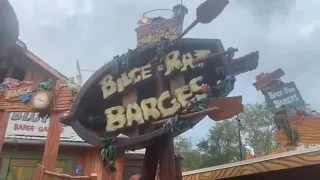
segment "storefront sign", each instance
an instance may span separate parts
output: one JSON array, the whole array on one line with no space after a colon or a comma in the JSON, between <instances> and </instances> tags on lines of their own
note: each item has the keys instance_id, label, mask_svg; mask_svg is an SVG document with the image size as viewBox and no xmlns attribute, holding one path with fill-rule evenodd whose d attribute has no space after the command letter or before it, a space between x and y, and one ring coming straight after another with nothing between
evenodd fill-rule
<instances>
[{"instance_id":1,"label":"storefront sign","mask_svg":"<svg viewBox=\"0 0 320 180\"><path fill-rule=\"evenodd\" d=\"M10 113L9 120L6 132L6 135L13 136L31 136L42 137L46 137L48 131L50 118L46 117L42 118L39 117L39 113L27 112L12 112L14 113ZM75 136L77 136L73 129L69 126L62 125L61 133L60 137L62 138L69 139L74 139Z\"/></svg>"},{"instance_id":2,"label":"storefront sign","mask_svg":"<svg viewBox=\"0 0 320 180\"><path fill-rule=\"evenodd\" d=\"M5 93L5 98L6 100L10 99L14 97L18 97L23 94L26 93L31 93L32 91L32 87L30 86L28 87L23 87L15 89L8 89Z\"/></svg>"},{"instance_id":3,"label":"storefront sign","mask_svg":"<svg viewBox=\"0 0 320 180\"><path fill-rule=\"evenodd\" d=\"M227 75L227 66L225 60L226 55L218 48L223 48L220 40L188 39L184 39L176 43L164 42L163 47L166 44L173 47L164 50L159 46L152 46L131 51L123 55L115 57L113 61L100 69L94 74L82 88L83 93L79 93L70 111L70 115L60 119L64 123L73 125L78 132L87 142L96 144L99 140L91 140L95 137L115 137L121 134L131 137L142 135L159 130L161 126L166 129L168 128L176 132L176 135L192 127L186 122L198 123L210 110L210 118L217 120L226 119L232 117L238 113L243 111L243 107L241 103L241 97L235 97L225 102L232 104L222 112L215 109L219 107L220 101L211 100L211 94L213 97L223 97L231 92L234 86L235 78ZM174 129L176 126L171 124L179 122L179 131ZM90 137L86 135L91 134L89 133L96 134ZM75 126L82 126L81 129ZM225 101L221 98L221 102Z\"/></svg>"},{"instance_id":4,"label":"storefront sign","mask_svg":"<svg viewBox=\"0 0 320 180\"><path fill-rule=\"evenodd\" d=\"M186 85L176 89L173 95L168 91L164 91L158 98L152 97L142 100L139 104L135 103L128 104L126 107L120 106L116 106L105 109L104 113L107 120L106 131L111 132L116 131L123 128L132 126L136 123L140 125L149 122L151 118L156 120L158 119L173 116L182 108L186 106L188 100L199 94L203 80L203 76L198 76L191 79ZM128 86L133 86L144 81L151 79L154 75L150 64L144 66L132 69L127 73L122 73L120 77L114 77L110 74L107 74L100 82L101 89L103 98L106 99L117 93L123 93ZM195 69L193 62L194 59L206 57L210 52L210 50L195 50L188 52L181 53L180 51L176 50L167 54L164 59L164 65L158 65L157 70L161 72L166 76L174 75L174 72L179 73L183 73L190 69Z\"/></svg>"},{"instance_id":5,"label":"storefront sign","mask_svg":"<svg viewBox=\"0 0 320 180\"><path fill-rule=\"evenodd\" d=\"M282 111L285 106L297 107L305 105L305 101L303 100L301 95L294 82L288 82L290 83L285 83L282 85L273 88L262 90L262 92L264 95L267 103L273 113L277 112Z\"/></svg>"},{"instance_id":6,"label":"storefront sign","mask_svg":"<svg viewBox=\"0 0 320 180\"><path fill-rule=\"evenodd\" d=\"M154 23L148 24L141 26L136 29L137 34L138 46L153 42L158 42L162 38L174 39L178 37L182 31L182 26L181 22L177 19L165 19Z\"/></svg>"}]
</instances>

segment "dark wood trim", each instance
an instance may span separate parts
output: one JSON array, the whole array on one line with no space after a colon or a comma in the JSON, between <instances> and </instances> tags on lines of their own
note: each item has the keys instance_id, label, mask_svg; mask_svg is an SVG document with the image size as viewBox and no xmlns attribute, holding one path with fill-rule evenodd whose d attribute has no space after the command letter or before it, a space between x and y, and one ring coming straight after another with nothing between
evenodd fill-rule
<instances>
[{"instance_id":1,"label":"dark wood trim","mask_svg":"<svg viewBox=\"0 0 320 180\"><path fill-rule=\"evenodd\" d=\"M82 108L81 104L85 101L84 97L86 96L89 89L99 83L99 82L106 74L106 73L111 67L114 62L110 61L95 72L86 82L81 88L75 99L75 100L72 105L72 107L68 115L60 119L62 123L69 125L70 121L74 121L76 117L75 117L79 112ZM185 38L178 42L177 41L177 46L182 46L185 44L191 43L191 42L195 44L199 43L204 44L214 44L212 43L219 41L221 44L221 40L217 39L201 39ZM137 54L141 54L153 48L156 48L157 44L153 43L154 44L147 45L136 49Z\"/></svg>"},{"instance_id":2,"label":"dark wood trim","mask_svg":"<svg viewBox=\"0 0 320 180\"><path fill-rule=\"evenodd\" d=\"M72 105L69 115L61 118L60 121L64 124L72 126L75 131L84 141L96 146L100 146L100 137L94 132L84 127L79 121L78 116L86 109L85 105L86 105L87 98L90 94L90 89L98 84L101 79L109 72L111 67L114 62L111 61L96 71L86 82L82 87L75 100ZM119 137L117 144L117 148L121 150L134 150L144 148L149 146L153 144L157 140L165 138L169 133L168 131L164 131L162 128L153 132L136 137L121 139ZM220 39L197 39L187 38L181 40L177 42L176 46L183 48L189 46L191 43L193 46L198 44L202 47L205 46L209 47L213 45L217 45L220 47L214 47L215 49L217 48L221 50L220 44L222 44ZM157 44L154 43L149 45L138 48L135 51L140 58L145 54L156 50ZM203 116L192 121L195 123L199 122L203 117ZM169 52L172 49L168 49ZM185 132L183 131L178 134Z\"/></svg>"}]
</instances>

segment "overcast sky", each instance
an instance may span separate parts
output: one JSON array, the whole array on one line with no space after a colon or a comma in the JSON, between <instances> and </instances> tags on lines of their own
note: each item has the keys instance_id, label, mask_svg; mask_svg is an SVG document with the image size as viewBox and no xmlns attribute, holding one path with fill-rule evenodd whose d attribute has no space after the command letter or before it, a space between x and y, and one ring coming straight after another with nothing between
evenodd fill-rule
<instances>
[{"instance_id":1,"label":"overcast sky","mask_svg":"<svg viewBox=\"0 0 320 180\"><path fill-rule=\"evenodd\" d=\"M320 110L320 96L318 92L320 88L318 81L320 70L320 25L320 0L230 0L230 4L218 18L208 25L199 25L190 32L186 37L201 38L220 38L224 44L225 48L232 47L240 48L236 56L240 56L255 50L260 50L260 61L259 68L255 71L238 76L235 89L231 95L242 95L245 103L250 102L263 101L263 95L255 90L252 84L256 75L261 72L270 72L280 67L286 72L285 81L295 81L305 101L309 103L316 109ZM126 52L129 48L133 49L136 45L136 35L134 30L137 26L137 22L141 17L142 13L155 8L171 8L181 0L57 0L10 0L17 13L20 23L20 39L26 43L29 50L36 54L53 67L67 76L75 76L76 72L75 60L79 59L81 67L85 69L97 69L116 55ZM213 125L213 120L205 119L185 134L195 141L205 137L209 127ZM205 0L184 0L184 4L189 10L185 20L185 26L195 20L195 8ZM92 74L84 73L84 78L86 79ZM170 16L165 11L163 16Z\"/></svg>"}]
</instances>

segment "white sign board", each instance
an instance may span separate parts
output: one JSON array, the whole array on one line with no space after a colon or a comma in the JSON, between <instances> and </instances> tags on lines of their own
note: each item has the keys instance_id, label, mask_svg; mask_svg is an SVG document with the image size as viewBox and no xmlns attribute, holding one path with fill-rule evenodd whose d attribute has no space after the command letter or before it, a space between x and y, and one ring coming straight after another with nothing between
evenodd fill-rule
<instances>
[{"instance_id":1,"label":"white sign board","mask_svg":"<svg viewBox=\"0 0 320 180\"><path fill-rule=\"evenodd\" d=\"M39 117L39 113L27 112L12 112L11 114L10 112L9 120L6 132L6 136L25 136L46 137L48 132L50 117L40 118ZM80 139L73 129L69 126L62 125L61 133L60 137L62 138L60 139L68 139L73 140Z\"/></svg>"}]
</instances>

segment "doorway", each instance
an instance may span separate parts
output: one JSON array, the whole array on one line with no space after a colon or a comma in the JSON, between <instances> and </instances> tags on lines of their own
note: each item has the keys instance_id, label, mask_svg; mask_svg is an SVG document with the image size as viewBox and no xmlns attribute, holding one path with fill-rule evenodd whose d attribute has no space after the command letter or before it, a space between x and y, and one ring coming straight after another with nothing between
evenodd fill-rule
<instances>
[{"instance_id":1,"label":"doorway","mask_svg":"<svg viewBox=\"0 0 320 180\"><path fill-rule=\"evenodd\" d=\"M37 164L41 163L41 159L10 159L9 165L7 173L6 180L32 180L34 179L34 175L37 165ZM58 173L64 173L64 170L67 169L66 167L68 164L67 160L58 160L56 164L56 167L55 172Z\"/></svg>"}]
</instances>

